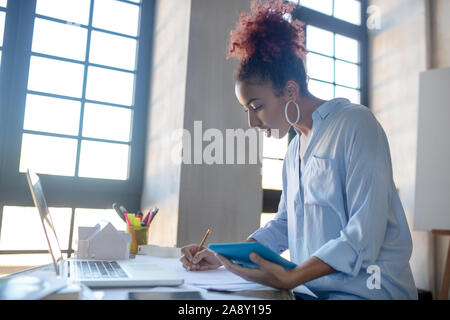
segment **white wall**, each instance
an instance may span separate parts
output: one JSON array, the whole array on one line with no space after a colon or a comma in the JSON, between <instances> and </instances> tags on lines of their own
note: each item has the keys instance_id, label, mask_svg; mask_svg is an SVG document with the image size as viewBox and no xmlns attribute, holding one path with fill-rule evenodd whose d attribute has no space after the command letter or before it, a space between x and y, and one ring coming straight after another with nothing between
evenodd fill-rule
<instances>
[{"instance_id":1,"label":"white wall","mask_svg":"<svg viewBox=\"0 0 450 320\"><path fill-rule=\"evenodd\" d=\"M450 67L450 1L446 0L430 0L430 52L431 68L443 68ZM435 270L435 293L439 292L443 276L445 260L450 244L450 237L438 235L434 236Z\"/></svg>"},{"instance_id":2,"label":"white wall","mask_svg":"<svg viewBox=\"0 0 450 320\"><path fill-rule=\"evenodd\" d=\"M175 130L183 128L186 91L186 79L188 55L190 19L191 1L163 0L165 1L156 1L152 68L148 118L145 170L141 203L141 208L144 212L152 206L158 206L160 211L153 222L149 237L149 242L171 246L176 244L176 239L178 232L178 219L180 180L181 165L172 163L171 158L171 133Z\"/></svg>"},{"instance_id":3,"label":"white wall","mask_svg":"<svg viewBox=\"0 0 450 320\"><path fill-rule=\"evenodd\" d=\"M381 15L381 30L370 30L370 50L371 55L370 70L370 107L385 130L389 140L392 156L394 177L411 229L414 214L415 180L419 91L419 73L431 68L444 67L450 63L450 47L449 43L450 29L448 18L450 14L450 0L371 0L369 5L375 5ZM411 261L412 271L418 288L429 290L437 297L448 240L433 235L429 232L412 230L413 250Z\"/></svg>"}]
</instances>

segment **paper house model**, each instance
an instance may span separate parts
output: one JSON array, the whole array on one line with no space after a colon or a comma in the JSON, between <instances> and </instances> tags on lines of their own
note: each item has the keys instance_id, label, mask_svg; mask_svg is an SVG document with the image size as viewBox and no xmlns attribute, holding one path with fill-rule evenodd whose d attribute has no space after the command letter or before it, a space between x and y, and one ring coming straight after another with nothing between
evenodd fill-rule
<instances>
[{"instance_id":1,"label":"paper house model","mask_svg":"<svg viewBox=\"0 0 450 320\"><path fill-rule=\"evenodd\" d=\"M78 234L79 235L78 244L77 258L82 259L114 260L129 259L129 254L131 238L131 235L122 231L118 231L110 222L103 221L94 227L79 227Z\"/></svg>"}]
</instances>

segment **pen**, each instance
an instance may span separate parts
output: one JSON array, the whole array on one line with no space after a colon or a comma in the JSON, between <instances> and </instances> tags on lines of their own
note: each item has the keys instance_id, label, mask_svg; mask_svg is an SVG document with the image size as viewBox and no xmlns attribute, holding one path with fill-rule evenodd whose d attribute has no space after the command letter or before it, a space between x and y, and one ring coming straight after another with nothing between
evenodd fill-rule
<instances>
[{"instance_id":1,"label":"pen","mask_svg":"<svg viewBox=\"0 0 450 320\"><path fill-rule=\"evenodd\" d=\"M121 212L125 215L128 211L125 207L121 205L119 208Z\"/></svg>"},{"instance_id":2,"label":"pen","mask_svg":"<svg viewBox=\"0 0 450 320\"><path fill-rule=\"evenodd\" d=\"M196 256L200 250L204 245L206 241L207 238L211 232L211 231L212 230L208 229L200 245L197 249L195 255L194 253L193 258ZM193 261L193 259L190 261L190 263L188 269L189 270L191 269Z\"/></svg>"},{"instance_id":3,"label":"pen","mask_svg":"<svg viewBox=\"0 0 450 320\"><path fill-rule=\"evenodd\" d=\"M145 216L142 221L147 227L148 223L148 222L151 216L152 210L148 210L147 214Z\"/></svg>"},{"instance_id":4,"label":"pen","mask_svg":"<svg viewBox=\"0 0 450 320\"><path fill-rule=\"evenodd\" d=\"M118 204L113 202L112 207L116 212L119 216L120 218L126 222L126 220L123 213L120 209Z\"/></svg>"},{"instance_id":5,"label":"pen","mask_svg":"<svg viewBox=\"0 0 450 320\"><path fill-rule=\"evenodd\" d=\"M160 210L157 208L155 208L151 215L151 216L148 222L148 227L158 212Z\"/></svg>"}]
</instances>

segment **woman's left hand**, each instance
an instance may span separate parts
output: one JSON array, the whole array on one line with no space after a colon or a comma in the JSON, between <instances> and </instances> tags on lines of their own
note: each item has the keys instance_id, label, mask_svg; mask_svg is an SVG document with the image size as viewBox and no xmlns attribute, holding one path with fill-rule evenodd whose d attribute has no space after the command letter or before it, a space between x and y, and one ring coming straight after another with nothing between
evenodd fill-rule
<instances>
[{"instance_id":1,"label":"woman's left hand","mask_svg":"<svg viewBox=\"0 0 450 320\"><path fill-rule=\"evenodd\" d=\"M246 280L255 282L279 289L291 289L296 287L293 273L295 269L286 270L281 266L279 265L264 259L253 251L250 256L250 258L255 264L259 265L259 268L248 268L232 262L228 259L221 255L215 254L218 258L229 271L245 279Z\"/></svg>"}]
</instances>

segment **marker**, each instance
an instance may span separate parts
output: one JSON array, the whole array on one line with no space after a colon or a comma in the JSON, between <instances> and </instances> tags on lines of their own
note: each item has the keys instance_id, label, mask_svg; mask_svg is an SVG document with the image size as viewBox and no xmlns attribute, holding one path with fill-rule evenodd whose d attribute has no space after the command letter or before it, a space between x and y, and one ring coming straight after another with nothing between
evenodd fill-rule
<instances>
[{"instance_id":1,"label":"marker","mask_svg":"<svg viewBox=\"0 0 450 320\"><path fill-rule=\"evenodd\" d=\"M131 224L130 220L128 216L129 215L125 213L125 217L127 225L130 226L131 226Z\"/></svg>"},{"instance_id":2,"label":"marker","mask_svg":"<svg viewBox=\"0 0 450 320\"><path fill-rule=\"evenodd\" d=\"M128 226L131 228L129 228L130 230L130 234L131 232L132 239L136 247L136 249L138 249L138 245L136 240L135 235L133 228L133 227L130 222L130 220L127 213L125 211L125 215L124 215Z\"/></svg>"}]
</instances>

